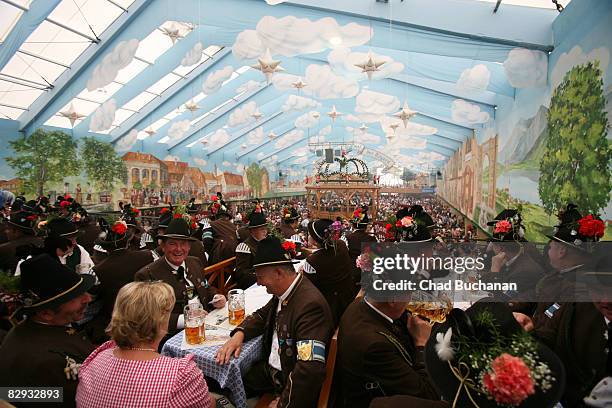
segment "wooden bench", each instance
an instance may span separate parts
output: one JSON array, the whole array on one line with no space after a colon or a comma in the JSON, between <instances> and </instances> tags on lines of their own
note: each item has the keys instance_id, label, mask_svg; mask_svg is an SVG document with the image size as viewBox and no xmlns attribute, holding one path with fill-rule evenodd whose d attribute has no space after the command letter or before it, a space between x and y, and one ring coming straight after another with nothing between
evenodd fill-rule
<instances>
[{"instance_id":1,"label":"wooden bench","mask_svg":"<svg viewBox=\"0 0 612 408\"><path fill-rule=\"evenodd\" d=\"M231 274L235 266L235 257L230 258L210 266L204 268L204 275L207 279L210 285L218 289L220 293L227 297L227 292L237 286L236 284L231 282Z\"/></svg>"},{"instance_id":2,"label":"wooden bench","mask_svg":"<svg viewBox=\"0 0 612 408\"><path fill-rule=\"evenodd\" d=\"M326 361L326 376L320 392L317 408L327 408L329 403L333 403L334 396L332 393L332 387L335 368L335 364L337 352L337 342L338 330L337 328L330 342L329 350ZM274 394L264 394L259 400L255 408L263 408L267 407L269 403L275 399Z\"/></svg>"}]
</instances>

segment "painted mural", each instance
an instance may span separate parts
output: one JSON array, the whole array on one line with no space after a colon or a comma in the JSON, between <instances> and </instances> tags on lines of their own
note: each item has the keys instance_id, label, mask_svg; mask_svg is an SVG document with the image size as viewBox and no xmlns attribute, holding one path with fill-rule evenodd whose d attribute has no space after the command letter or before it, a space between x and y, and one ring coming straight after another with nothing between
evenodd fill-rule
<instances>
[{"instance_id":1,"label":"painted mural","mask_svg":"<svg viewBox=\"0 0 612 408\"><path fill-rule=\"evenodd\" d=\"M498 149L495 155L470 157L469 147L465 145L446 163L443 181L439 190L442 196L480 225L484 225L505 207L521 208L527 226L526 237L531 241L544 242L556 220L555 214L569 202L577 204L582 212L599 214L607 224L605 239L612 239L612 201L610 195L612 188L612 150L609 132L612 108L612 74L609 63L612 44L612 8L589 1L602 12L588 14L589 23L571 24L585 18L582 9L569 7L553 24L556 42L555 48L550 55L517 49L510 52L504 66L509 81L515 89L515 99L500 100L495 118L475 132L478 142L471 143L479 150L494 143ZM466 194L476 199L470 200L464 199Z\"/></svg>"}]
</instances>

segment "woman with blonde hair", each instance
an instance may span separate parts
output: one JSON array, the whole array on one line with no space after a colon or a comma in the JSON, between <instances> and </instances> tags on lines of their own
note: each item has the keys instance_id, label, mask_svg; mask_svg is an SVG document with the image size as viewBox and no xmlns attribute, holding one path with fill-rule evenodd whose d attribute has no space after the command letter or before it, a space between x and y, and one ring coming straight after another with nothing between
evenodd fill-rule
<instances>
[{"instance_id":1,"label":"woman with blonde hair","mask_svg":"<svg viewBox=\"0 0 612 408\"><path fill-rule=\"evenodd\" d=\"M161 281L155 282L132 282L122 287L117 296L111 320L107 332L112 340L105 343L93 352L84 362L80 369L76 401L78 407L210 407L215 405L201 371L193 361L193 354L179 359L162 356L157 352L160 341L166 334L170 315L175 303L175 296L171 286Z\"/></svg>"}]
</instances>

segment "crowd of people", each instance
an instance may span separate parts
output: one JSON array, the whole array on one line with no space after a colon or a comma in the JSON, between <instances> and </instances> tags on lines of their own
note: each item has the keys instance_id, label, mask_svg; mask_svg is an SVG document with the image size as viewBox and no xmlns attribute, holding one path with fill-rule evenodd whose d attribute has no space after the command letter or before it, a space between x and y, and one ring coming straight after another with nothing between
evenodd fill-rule
<instances>
[{"instance_id":1,"label":"crowd of people","mask_svg":"<svg viewBox=\"0 0 612 408\"><path fill-rule=\"evenodd\" d=\"M518 209L505 209L492 222L486 239L464 222L463 217L434 196L387 195L380 199L377 220L370 219L369 203L356 203L350 219L316 219L302 200L288 200L280 204L254 200L246 211L234 211L219 192L200 205L194 200L147 213L149 222L142 223L145 212L126 202L115 219L95 218L68 194L51 200L4 196L3 221L0 233L0 269L5 272L2 282L19 281L19 290L7 284L0 294L0 385L12 387L63 387L64 405L84 407L209 407L227 403L226 392L190 356L176 359L160 355L164 343L185 328L185 306L198 304L207 311L224 308L227 300L221 289L211 286L203 272L206 266L236 258L230 281L243 290L255 284L264 286L273 299L238 325L216 353L216 364L226 364L240 355L244 343L263 335L263 358L241 373L248 398L273 393L269 407L316 407L330 359L336 358L330 406L347 407L555 407L606 406L610 405L612 317L610 257L600 241L605 227L602 221L570 204L559 215L559 221L543 254L524 240L525 227ZM485 255L486 267L479 276L485 282L518 281L520 293L489 294L466 309L446 310L446 319L428 321L426 315L410 308L405 296L387 297L371 289L378 275L371 270L371 246L381 241L417 247L430 256L448 255L464 244L463 255L476 248ZM421 281L453 272L445 268L424 267L417 271ZM337 354L330 356L332 338L337 339ZM382 234L376 232L374 225L383 226Z\"/></svg>"}]
</instances>

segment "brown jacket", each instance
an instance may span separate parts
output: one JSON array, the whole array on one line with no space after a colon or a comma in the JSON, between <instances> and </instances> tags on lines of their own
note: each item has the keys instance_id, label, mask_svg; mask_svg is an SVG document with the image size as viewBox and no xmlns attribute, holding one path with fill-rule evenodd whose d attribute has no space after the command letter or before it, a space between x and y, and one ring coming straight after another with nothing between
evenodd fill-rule
<instances>
[{"instance_id":1,"label":"brown jacket","mask_svg":"<svg viewBox=\"0 0 612 408\"><path fill-rule=\"evenodd\" d=\"M205 229L203 233L203 239L204 247L209 254L209 264L211 265L233 257L238 243L236 228L236 225L223 217L210 222L210 227Z\"/></svg>"},{"instance_id":2,"label":"brown jacket","mask_svg":"<svg viewBox=\"0 0 612 408\"><path fill-rule=\"evenodd\" d=\"M52 326L40 324L29 319L14 327L7 335L0 347L0 382L1 386L63 387L63 403L48 404L40 403L25 405L38 407L51 406L74 407L78 379L67 379L64 370L67 364L66 357L72 358L77 363L81 364L95 348L84 335L64 326Z\"/></svg>"},{"instance_id":3,"label":"brown jacket","mask_svg":"<svg viewBox=\"0 0 612 408\"><path fill-rule=\"evenodd\" d=\"M557 304L559 309L548 314L553 317L544 316L535 322L535 334L540 339L557 354L564 364L567 377L565 391L561 402L564 407L579 407L584 406L582 399L589 394L592 389L606 374L606 341L607 327L604 317L590 301L580 303L567 303Z\"/></svg>"},{"instance_id":4,"label":"brown jacket","mask_svg":"<svg viewBox=\"0 0 612 408\"><path fill-rule=\"evenodd\" d=\"M96 344L100 344L108 339L105 330L110 321L116 298L118 292L124 285L133 281L135 273L147 265L153 262L149 251L135 251L131 249L119 249L121 250L110 251L107 257L99 264L94 267L94 271L100 282L98 296L102 303L102 308L100 312L92 321L89 325L88 332L91 338Z\"/></svg>"},{"instance_id":5,"label":"brown jacket","mask_svg":"<svg viewBox=\"0 0 612 408\"><path fill-rule=\"evenodd\" d=\"M348 305L352 302L355 297L357 290L352 277L353 270L347 248L343 241L338 240L335 252L333 248L325 249L320 249L308 256L304 265L304 273L319 290L328 302L334 318L334 326L337 326L343 313Z\"/></svg>"},{"instance_id":6,"label":"brown jacket","mask_svg":"<svg viewBox=\"0 0 612 408\"><path fill-rule=\"evenodd\" d=\"M336 365L339 369L340 406L355 408L367 407L373 398L381 396L408 395L426 399L439 400L425 370L424 361L424 351L422 347L415 347L404 325L400 327L391 323L373 309L361 298L354 301L347 309L340 322L338 338L338 353Z\"/></svg>"},{"instance_id":7,"label":"brown jacket","mask_svg":"<svg viewBox=\"0 0 612 408\"><path fill-rule=\"evenodd\" d=\"M279 349L284 385L278 407L315 407L326 373L326 366L323 361L313 360L310 347L315 341L326 345L325 354L333 331L331 312L324 298L311 282L300 275L297 283L283 303L280 312L276 313L279 299L275 296L264 306L248 317L234 331L240 330L244 332L246 341L263 334L264 338L264 351L263 356L267 359L270 354L274 328L278 328Z\"/></svg>"},{"instance_id":8,"label":"brown jacket","mask_svg":"<svg viewBox=\"0 0 612 408\"><path fill-rule=\"evenodd\" d=\"M235 250L236 262L236 266L234 271L232 277L238 288L245 289L253 285L256 281L255 272L253 266L253 262L257 247L257 241L250 235L246 240L238 245Z\"/></svg>"},{"instance_id":9,"label":"brown jacket","mask_svg":"<svg viewBox=\"0 0 612 408\"><path fill-rule=\"evenodd\" d=\"M161 280L173 287L176 298L176 302L169 321L169 334L177 333L177 321L180 314L183 314L183 309L187 302L186 284L180 281L173 272L173 268L168 264L164 256L156 261L144 267L137 272L134 278L135 281L156 280ZM186 267L185 276L195 286L199 299L205 309L211 310L214 308L208 303L218 291L209 285L203 274L204 267L198 258L189 256L185 261Z\"/></svg>"}]
</instances>

